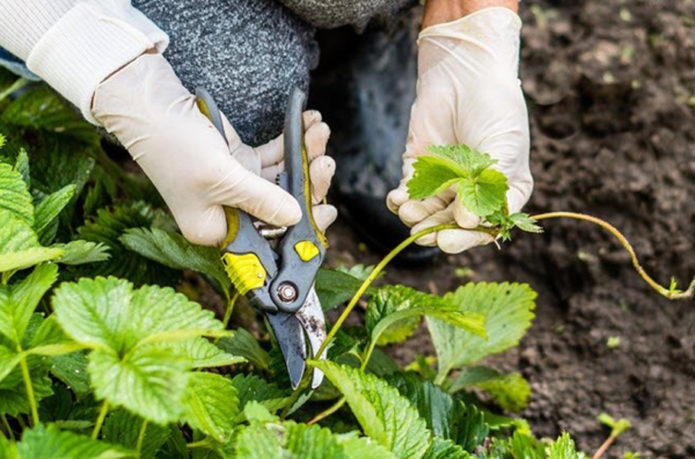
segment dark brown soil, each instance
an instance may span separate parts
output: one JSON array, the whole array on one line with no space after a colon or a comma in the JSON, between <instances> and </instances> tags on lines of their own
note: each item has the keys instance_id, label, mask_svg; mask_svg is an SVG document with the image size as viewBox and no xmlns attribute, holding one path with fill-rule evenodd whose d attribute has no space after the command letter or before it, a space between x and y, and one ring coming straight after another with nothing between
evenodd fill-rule
<instances>
[{"instance_id":1,"label":"dark brown soil","mask_svg":"<svg viewBox=\"0 0 695 459\"><path fill-rule=\"evenodd\" d=\"M522 74L531 113L535 191L527 210L534 212L569 210L589 213L610 220L630 238L648 271L667 284L672 274L685 287L695 273L695 63L695 0L593 0L524 2L522 6L524 20ZM637 277L626 255L606 232L583 222L550 221L544 235L522 235L499 251L493 247L476 249L425 270L390 269L387 279L442 293L467 281L460 267L470 267L473 280L504 280L528 282L539 292L536 321L519 348L497 358L494 363L501 368L522 371L534 388L529 406L523 413L538 435L555 437L564 429L572 433L583 450L593 453L609 433L595 419L600 412L630 419L633 426L610 451L609 457L621 457L624 451L639 451L643 457L695 458L695 301L671 303L659 297ZM344 223L330 232L334 245L330 263L375 262L378 257L364 250ZM399 358L406 361L428 349L426 332L421 332L408 348L394 351ZM620 337L618 348L607 347L609 337Z\"/></svg>"}]
</instances>

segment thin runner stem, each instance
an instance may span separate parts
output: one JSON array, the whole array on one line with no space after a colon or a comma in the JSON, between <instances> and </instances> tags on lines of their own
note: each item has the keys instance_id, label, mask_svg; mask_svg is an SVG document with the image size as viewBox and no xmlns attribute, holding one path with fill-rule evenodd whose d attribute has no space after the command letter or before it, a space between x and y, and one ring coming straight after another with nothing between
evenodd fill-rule
<instances>
[{"instance_id":1,"label":"thin runner stem","mask_svg":"<svg viewBox=\"0 0 695 459\"><path fill-rule=\"evenodd\" d=\"M600 459L603 455L608 449L617 437L618 436L610 435L604 442L592 457L592 459Z\"/></svg>"},{"instance_id":2,"label":"thin runner stem","mask_svg":"<svg viewBox=\"0 0 695 459\"><path fill-rule=\"evenodd\" d=\"M98 439L99 434L104 421L107 414L109 410L109 405L107 400L104 401L102 405L97 419L91 436L93 440L94 439Z\"/></svg>"},{"instance_id":3,"label":"thin runner stem","mask_svg":"<svg viewBox=\"0 0 695 459\"><path fill-rule=\"evenodd\" d=\"M672 288L667 288L661 285L650 276L646 272L639 262L636 254L632 246L627 239L619 230L609 223L599 218L581 213L569 212L552 212L535 215L529 218L538 221L551 219L566 218L591 222L603 228L612 234L620 243L628 253L635 269L641 278L651 287L661 295L671 300L692 299L695 295L695 279L692 281L687 290L683 291L676 290Z\"/></svg>"}]
</instances>

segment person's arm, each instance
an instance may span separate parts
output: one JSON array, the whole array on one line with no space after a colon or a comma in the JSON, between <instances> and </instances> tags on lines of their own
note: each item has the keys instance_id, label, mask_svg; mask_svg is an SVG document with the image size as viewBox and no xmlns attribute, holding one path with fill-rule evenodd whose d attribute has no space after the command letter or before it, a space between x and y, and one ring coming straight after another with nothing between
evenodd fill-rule
<instances>
[{"instance_id":1,"label":"person's arm","mask_svg":"<svg viewBox=\"0 0 695 459\"><path fill-rule=\"evenodd\" d=\"M506 7L517 13L518 9L518 0L427 0L425 7L425 11L423 21L423 29L433 25L454 21L478 10L489 7L496 6Z\"/></svg>"},{"instance_id":2,"label":"person's arm","mask_svg":"<svg viewBox=\"0 0 695 459\"><path fill-rule=\"evenodd\" d=\"M91 113L91 100L98 83L151 48L162 53L168 44L168 36L126 0L0 0L0 45L27 63L29 69L40 77L80 109L87 121L97 124Z\"/></svg>"}]
</instances>

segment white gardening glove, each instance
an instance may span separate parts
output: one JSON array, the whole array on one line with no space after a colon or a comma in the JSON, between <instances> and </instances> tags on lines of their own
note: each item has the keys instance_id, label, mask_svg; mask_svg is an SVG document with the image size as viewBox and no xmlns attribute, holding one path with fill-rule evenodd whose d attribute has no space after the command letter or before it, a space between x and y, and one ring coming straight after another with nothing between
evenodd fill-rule
<instances>
[{"instance_id":1,"label":"white gardening glove","mask_svg":"<svg viewBox=\"0 0 695 459\"><path fill-rule=\"evenodd\" d=\"M526 105L518 78L518 60L521 20L513 11L502 7L492 7L477 11L456 21L432 26L422 31L419 38L419 73L416 101L412 108L409 135L404 156L403 177L400 186L388 195L387 204L414 233L436 225L457 223L462 229L445 230L424 237L417 241L421 245L438 246L446 253L459 253L472 247L492 242L492 237L486 233L467 231L478 226L481 221L460 203L454 190L447 190L437 196L421 200L410 200L406 184L413 174L413 164L418 156L427 154L427 148L432 145L464 144L491 155L498 162L494 167L506 175L510 189L507 195L510 213L518 212L527 201L532 191L533 183L529 167L529 131Z\"/></svg>"},{"instance_id":2,"label":"white gardening glove","mask_svg":"<svg viewBox=\"0 0 695 459\"><path fill-rule=\"evenodd\" d=\"M227 229L223 206L238 208L261 220L276 226L288 226L297 223L301 217L300 207L294 198L272 182L283 167L283 141L281 137L255 149L244 144L227 120L223 117L228 144L198 108L194 96L185 89L167 61L160 54L144 54L99 84L95 93L92 106L93 115L109 132L113 133L138 163L159 191L172 212L183 234L192 242L205 245L215 245L224 239ZM335 170L335 162L324 153L330 131L317 111L304 112L305 140L310 161L313 203L318 204L325 197ZM314 207L314 218L322 231L334 221L337 213L333 206L319 205Z\"/></svg>"}]
</instances>

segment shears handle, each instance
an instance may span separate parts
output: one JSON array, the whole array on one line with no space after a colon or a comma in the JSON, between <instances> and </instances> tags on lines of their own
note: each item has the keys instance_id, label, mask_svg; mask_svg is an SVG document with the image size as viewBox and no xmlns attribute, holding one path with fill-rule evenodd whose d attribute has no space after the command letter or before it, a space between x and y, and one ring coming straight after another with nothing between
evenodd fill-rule
<instances>
[{"instance_id":1,"label":"shears handle","mask_svg":"<svg viewBox=\"0 0 695 459\"><path fill-rule=\"evenodd\" d=\"M256 229L250 216L239 209L225 208L228 228L227 236L222 246L223 250L221 258L228 276L239 293L247 296L251 305L263 311L274 312L278 309L269 293L268 285L277 272L277 266L274 255L267 241ZM213 124L226 141L225 134L220 111L211 95L204 89L198 88L196 92L196 101L200 110Z\"/></svg>"},{"instance_id":2,"label":"shears handle","mask_svg":"<svg viewBox=\"0 0 695 459\"><path fill-rule=\"evenodd\" d=\"M298 223L288 229L281 241L277 250L282 262L271 284L270 294L277 306L282 310L288 312L295 312L303 305L314 282L318 271L323 262L328 244L326 237L316 225L312 210L311 184L309 172L309 161L304 142L303 112L306 104L306 94L296 87L291 94L287 109L284 130L284 159L285 171L279 175L279 185L286 189L298 202L302 212L302 218Z\"/></svg>"}]
</instances>

